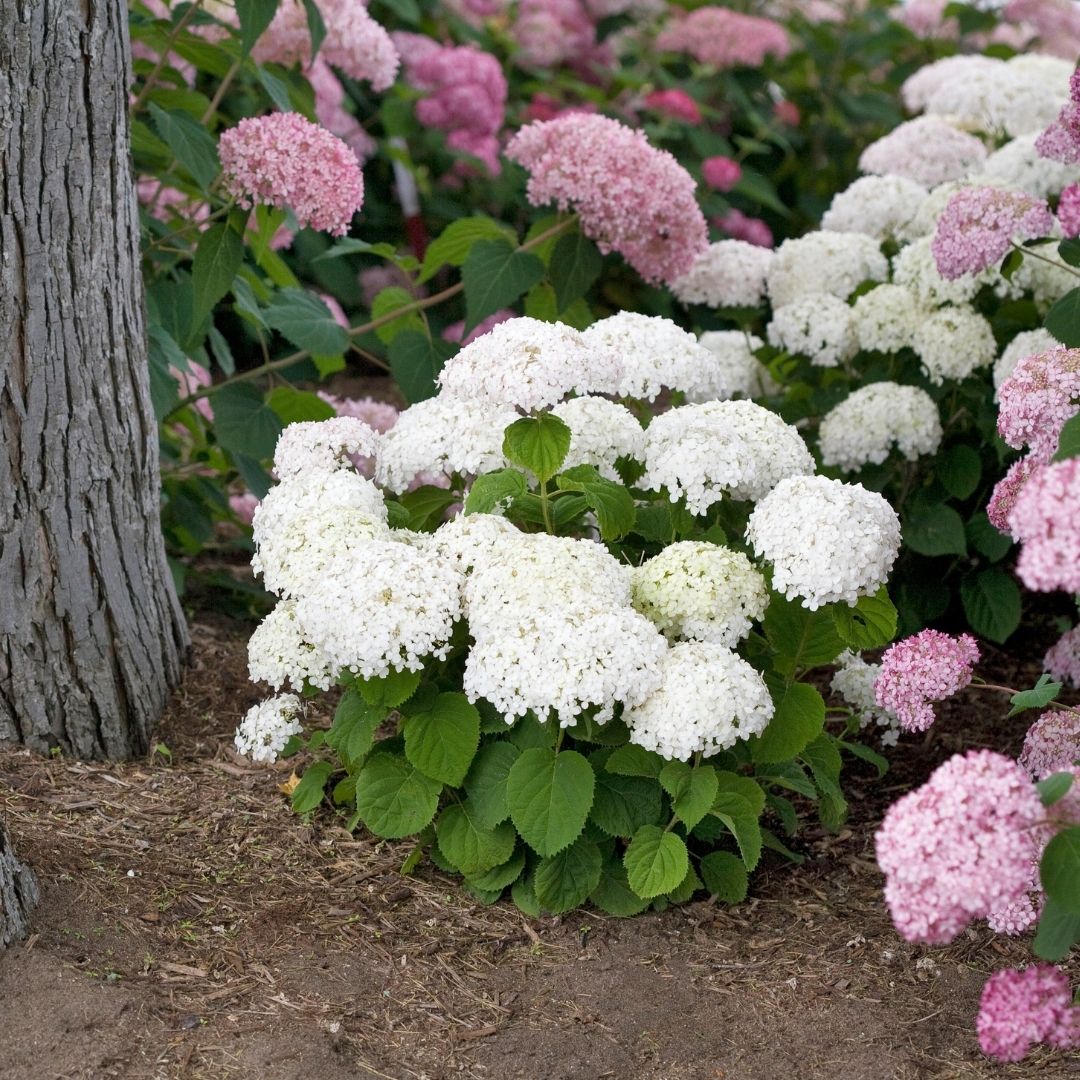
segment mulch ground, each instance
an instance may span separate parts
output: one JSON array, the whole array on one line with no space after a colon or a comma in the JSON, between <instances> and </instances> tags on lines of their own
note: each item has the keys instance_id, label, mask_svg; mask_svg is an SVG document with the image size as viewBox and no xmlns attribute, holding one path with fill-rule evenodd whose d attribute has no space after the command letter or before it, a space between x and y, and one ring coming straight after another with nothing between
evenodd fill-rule
<instances>
[{"instance_id":1,"label":"mulch ground","mask_svg":"<svg viewBox=\"0 0 1080 1080\"><path fill-rule=\"evenodd\" d=\"M293 814L280 788L293 766L254 767L231 750L234 725L259 694L245 681L245 625L203 616L196 621L194 664L161 729L159 749L147 760L120 765L88 764L0 749L0 809L21 855L36 868L43 890L29 941L0 957L0 1075L7 1080L98 1077L443 1080L453 1077L535 1080L746 1080L785 1078L1059 1077L1080 1074L1080 1059L1039 1050L1020 1066L994 1066L979 1056L972 1026L981 987L990 970L1030 959L1027 946L972 927L950 948L922 949L899 940L883 908L872 833L884 807L952 752L977 745L1016 750L1030 716L1006 721L998 699L981 692L949 704L928 740L901 746L885 779L854 770L852 820L834 837L810 827L801 835L808 862L799 868L766 859L744 904L731 909L702 902L624 922L589 910L561 918L526 919L509 902L483 907L430 865L406 879L398 871L411 845L349 834L327 807L306 823ZM1024 686L1032 665L991 654L994 679Z\"/></svg>"}]
</instances>

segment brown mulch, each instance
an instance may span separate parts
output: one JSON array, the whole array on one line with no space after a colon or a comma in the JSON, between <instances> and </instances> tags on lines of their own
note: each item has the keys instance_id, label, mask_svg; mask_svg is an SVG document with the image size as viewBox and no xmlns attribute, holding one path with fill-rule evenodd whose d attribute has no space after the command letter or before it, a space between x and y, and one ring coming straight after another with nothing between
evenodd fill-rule
<instances>
[{"instance_id":1,"label":"brown mulch","mask_svg":"<svg viewBox=\"0 0 1080 1080\"><path fill-rule=\"evenodd\" d=\"M349 834L326 807L306 822L293 815L280 788L293 766L254 767L230 749L236 720L259 695L245 680L245 626L203 615L194 627L195 660L148 760L120 765L89 764L0 749L0 807L20 854L37 869L43 892L30 941L0 957L0 1076L7 1080L87 1077L442 1080L452 1077L535 1080L720 1080L771 1078L1061 1077L1080 1073L1080 1060L1040 1050L1020 1066L993 1066L978 1054L972 1026L981 987L989 970L1030 959L1027 946L974 927L949 948L923 949L900 941L883 910L872 833L883 807L955 749L988 744L1016 749L1029 716L1005 722L999 701L984 692L951 703L925 743L901 747L885 780L853 768L853 820L836 837L808 825L801 842L810 859L800 868L769 859L752 880L750 899L733 909L702 902L624 922L588 910L560 918L526 919L508 902L484 908L429 865L407 879L398 873L411 845ZM1032 668L992 652L994 677L1023 685Z\"/></svg>"}]
</instances>

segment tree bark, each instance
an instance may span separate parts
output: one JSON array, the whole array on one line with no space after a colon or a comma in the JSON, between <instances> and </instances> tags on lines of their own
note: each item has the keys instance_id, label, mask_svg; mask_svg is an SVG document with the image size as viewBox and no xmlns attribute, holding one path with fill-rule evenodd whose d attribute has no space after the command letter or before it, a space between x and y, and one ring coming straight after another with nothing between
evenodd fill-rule
<instances>
[{"instance_id":1,"label":"tree bark","mask_svg":"<svg viewBox=\"0 0 1080 1080\"><path fill-rule=\"evenodd\" d=\"M27 918L38 899L38 886L34 875L31 870L16 858L2 820L0 820L0 952L8 945L25 937L27 933Z\"/></svg>"},{"instance_id":2,"label":"tree bark","mask_svg":"<svg viewBox=\"0 0 1080 1080\"><path fill-rule=\"evenodd\" d=\"M0 0L0 740L14 740L41 751L58 747L81 757L124 757L146 751L150 731L178 679L189 641L160 538L157 430L150 402L136 199L129 151L128 92L131 68L124 0Z\"/></svg>"}]
</instances>

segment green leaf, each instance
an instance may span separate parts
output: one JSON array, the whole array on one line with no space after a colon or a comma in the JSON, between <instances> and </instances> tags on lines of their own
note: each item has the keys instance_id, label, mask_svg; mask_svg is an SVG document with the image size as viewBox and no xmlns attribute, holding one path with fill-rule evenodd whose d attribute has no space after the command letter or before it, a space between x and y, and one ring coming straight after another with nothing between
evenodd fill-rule
<instances>
[{"instance_id":1,"label":"green leaf","mask_svg":"<svg viewBox=\"0 0 1080 1080\"><path fill-rule=\"evenodd\" d=\"M1070 347L1080 347L1080 288L1073 288L1053 304L1046 316L1044 322L1045 329L1058 341Z\"/></svg>"},{"instance_id":2,"label":"green leaf","mask_svg":"<svg viewBox=\"0 0 1080 1080\"><path fill-rule=\"evenodd\" d=\"M369 704L389 709L397 708L409 700L416 691L422 678L422 672L404 670L398 671L392 669L385 677L359 680L357 684L360 693Z\"/></svg>"},{"instance_id":3,"label":"green leaf","mask_svg":"<svg viewBox=\"0 0 1080 1080\"><path fill-rule=\"evenodd\" d=\"M1005 642L1019 626L1022 612L1022 602L1020 590L1012 575L996 567L989 567L967 575L960 581L960 591L963 607L969 624L976 633L1000 644Z\"/></svg>"},{"instance_id":4,"label":"green leaf","mask_svg":"<svg viewBox=\"0 0 1080 1080\"><path fill-rule=\"evenodd\" d=\"M627 776L634 776L658 779L666 763L664 758L652 751L632 743L618 748L608 759L605 766L607 772Z\"/></svg>"},{"instance_id":5,"label":"green leaf","mask_svg":"<svg viewBox=\"0 0 1080 1080\"><path fill-rule=\"evenodd\" d=\"M433 397L437 392L436 379L447 359L457 351L457 346L444 340L431 338L425 333L414 330L405 330L394 338L388 349L388 356L391 372L409 405Z\"/></svg>"},{"instance_id":6,"label":"green leaf","mask_svg":"<svg viewBox=\"0 0 1080 1080\"><path fill-rule=\"evenodd\" d=\"M332 771L332 765L328 762L315 762L306 769L302 778L292 793L291 797L293 809L299 813L307 813L317 808L323 799L326 784Z\"/></svg>"},{"instance_id":7,"label":"green leaf","mask_svg":"<svg viewBox=\"0 0 1080 1080\"><path fill-rule=\"evenodd\" d=\"M219 300L227 294L243 261L243 242L239 235L226 224L214 224L201 235L193 257L192 278L195 320L200 320L210 313Z\"/></svg>"},{"instance_id":8,"label":"green leaf","mask_svg":"<svg viewBox=\"0 0 1080 1080\"><path fill-rule=\"evenodd\" d=\"M621 862L605 860L601 873L601 880L589 896L589 900L598 908L608 914L621 918L631 917L644 911L650 902L636 895L630 887L625 868Z\"/></svg>"},{"instance_id":9,"label":"green leaf","mask_svg":"<svg viewBox=\"0 0 1080 1080\"><path fill-rule=\"evenodd\" d=\"M507 795L508 774L522 752L513 744L502 739L484 744L475 757L464 782L464 787L473 809L473 814L480 823L491 828L506 820L510 813Z\"/></svg>"},{"instance_id":10,"label":"green leaf","mask_svg":"<svg viewBox=\"0 0 1080 1080\"><path fill-rule=\"evenodd\" d=\"M542 908L553 914L560 914L581 905L601 882L603 857L597 844L586 836L580 836L572 845L562 851L542 859L537 866L534 875L534 885L536 897Z\"/></svg>"},{"instance_id":11,"label":"green leaf","mask_svg":"<svg viewBox=\"0 0 1080 1080\"><path fill-rule=\"evenodd\" d=\"M524 313L527 317L550 323L560 322L555 290L548 281L541 281L535 285L525 294Z\"/></svg>"},{"instance_id":12,"label":"green leaf","mask_svg":"<svg viewBox=\"0 0 1080 1080\"><path fill-rule=\"evenodd\" d=\"M689 865L685 876L677 887L665 894L665 899L672 904L682 904L688 902L696 892L704 888L703 883L692 865Z\"/></svg>"},{"instance_id":13,"label":"green leaf","mask_svg":"<svg viewBox=\"0 0 1080 1080\"><path fill-rule=\"evenodd\" d=\"M536 416L526 417L511 424L504 430L503 453L513 463L531 471L543 483L557 473L563 462L569 449L571 434L569 427L558 417L551 413L542 413Z\"/></svg>"},{"instance_id":14,"label":"green leaf","mask_svg":"<svg viewBox=\"0 0 1080 1080\"><path fill-rule=\"evenodd\" d=\"M809 684L797 682L789 683L770 675L765 678L775 706L774 715L762 733L750 742L751 756L757 763L781 763L794 757L822 733L826 711L825 703L819 691Z\"/></svg>"},{"instance_id":15,"label":"green leaf","mask_svg":"<svg viewBox=\"0 0 1080 1080\"><path fill-rule=\"evenodd\" d=\"M689 867L688 852L684 841L674 832L666 832L657 825L644 825L636 832L625 853L623 861L630 887L636 894L645 900L673 891L683 880Z\"/></svg>"},{"instance_id":16,"label":"green leaf","mask_svg":"<svg viewBox=\"0 0 1080 1080\"><path fill-rule=\"evenodd\" d=\"M1036 783L1040 798L1044 806L1049 806L1059 801L1071 789L1074 779L1074 774L1070 772L1059 772L1048 776Z\"/></svg>"},{"instance_id":17,"label":"green leaf","mask_svg":"<svg viewBox=\"0 0 1080 1080\"><path fill-rule=\"evenodd\" d=\"M1021 250L1014 248L1004 258L999 268L999 272L1004 279L1009 281L1022 265L1024 260L1023 252Z\"/></svg>"},{"instance_id":18,"label":"green leaf","mask_svg":"<svg viewBox=\"0 0 1080 1080\"><path fill-rule=\"evenodd\" d=\"M963 520L955 509L944 504L938 504L913 513L908 516L903 529L903 537L905 544L918 554L932 556L952 554L963 555L967 554L967 543Z\"/></svg>"},{"instance_id":19,"label":"green leaf","mask_svg":"<svg viewBox=\"0 0 1080 1080\"><path fill-rule=\"evenodd\" d=\"M263 312L266 323L279 332L298 348L320 356L341 355L348 348L349 339L347 333L337 322L324 302L316 296L301 289L285 288L274 294Z\"/></svg>"},{"instance_id":20,"label":"green leaf","mask_svg":"<svg viewBox=\"0 0 1080 1080\"><path fill-rule=\"evenodd\" d=\"M158 133L169 148L178 162L186 169L204 191L209 190L220 170L216 142L205 126L188 113L181 110L166 111L151 101L148 108Z\"/></svg>"},{"instance_id":21,"label":"green leaf","mask_svg":"<svg viewBox=\"0 0 1080 1080\"><path fill-rule=\"evenodd\" d=\"M403 726L406 756L410 762L430 777L453 787L461 786L478 749L480 736L480 718L478 710L461 693L440 693L430 708L406 716Z\"/></svg>"},{"instance_id":22,"label":"green leaf","mask_svg":"<svg viewBox=\"0 0 1080 1080\"><path fill-rule=\"evenodd\" d=\"M552 856L567 847L581 834L593 802L595 782L594 773L588 761L576 751L557 752L546 747L533 747L523 751L509 771L507 786L507 798L511 819L522 837L541 856Z\"/></svg>"},{"instance_id":23,"label":"green leaf","mask_svg":"<svg viewBox=\"0 0 1080 1080\"><path fill-rule=\"evenodd\" d=\"M235 8L240 27L241 56L246 57L256 42L272 21L278 7L279 0L236 0Z\"/></svg>"},{"instance_id":24,"label":"green leaf","mask_svg":"<svg viewBox=\"0 0 1080 1080\"><path fill-rule=\"evenodd\" d=\"M1011 537L1001 533L990 522L984 511L977 511L965 525L967 539L972 548L992 562L1000 561L1011 549L1013 542Z\"/></svg>"},{"instance_id":25,"label":"green leaf","mask_svg":"<svg viewBox=\"0 0 1080 1080\"><path fill-rule=\"evenodd\" d=\"M1048 898L1054 900L1058 906L1075 915L1080 915L1080 827L1074 826L1058 832L1044 849L1040 865L1040 879Z\"/></svg>"},{"instance_id":26,"label":"green leaf","mask_svg":"<svg viewBox=\"0 0 1080 1080\"><path fill-rule=\"evenodd\" d=\"M170 366L182 372L188 365L187 359L172 335L159 323L149 323L147 330L150 367L150 392L156 418L160 420L179 403L179 388L176 378L170 371Z\"/></svg>"},{"instance_id":27,"label":"green leaf","mask_svg":"<svg viewBox=\"0 0 1080 1080\"><path fill-rule=\"evenodd\" d=\"M811 612L800 604L774 595L767 609L762 624L767 638L777 654L774 662L777 670L790 679L798 668L811 668L830 663L843 651L844 645L828 612L821 610Z\"/></svg>"},{"instance_id":28,"label":"green leaf","mask_svg":"<svg viewBox=\"0 0 1080 1080\"><path fill-rule=\"evenodd\" d=\"M1060 435L1058 448L1053 458L1054 461L1061 461L1080 456L1080 412L1069 419L1065 424Z\"/></svg>"},{"instance_id":29,"label":"green leaf","mask_svg":"<svg viewBox=\"0 0 1080 1080\"><path fill-rule=\"evenodd\" d=\"M357 777L357 808L360 818L373 834L388 838L400 838L417 833L431 822L436 812L442 785L423 774L404 758L394 753L387 752L370 755Z\"/></svg>"},{"instance_id":30,"label":"green leaf","mask_svg":"<svg viewBox=\"0 0 1080 1080\"><path fill-rule=\"evenodd\" d=\"M375 297L371 309L372 321L381 319L403 308L409 307L415 303L415 297L407 290L398 285L382 289ZM401 333L407 330L421 333L426 337L424 320L418 310L409 310L397 318L377 327L374 332L383 344L389 344Z\"/></svg>"},{"instance_id":31,"label":"green leaf","mask_svg":"<svg viewBox=\"0 0 1080 1080\"><path fill-rule=\"evenodd\" d=\"M576 230L559 238L549 263L548 276L555 291L558 312L562 312L572 303L583 296L600 275L604 261L595 244L580 231Z\"/></svg>"},{"instance_id":32,"label":"green leaf","mask_svg":"<svg viewBox=\"0 0 1080 1080\"><path fill-rule=\"evenodd\" d=\"M661 772L659 779L661 785L671 798L673 812L685 825L688 830L693 829L711 809L719 788L716 770L710 766L705 765L694 768L682 762L675 761L667 764Z\"/></svg>"},{"instance_id":33,"label":"green leaf","mask_svg":"<svg viewBox=\"0 0 1080 1080\"><path fill-rule=\"evenodd\" d=\"M354 762L362 758L371 750L375 732L385 717L386 711L367 704L354 688L348 688L343 695L335 712L333 724L326 736L326 742L348 762Z\"/></svg>"},{"instance_id":34,"label":"green leaf","mask_svg":"<svg viewBox=\"0 0 1080 1080\"><path fill-rule=\"evenodd\" d=\"M516 250L505 240L480 240L474 243L462 267L462 275L466 304L466 331L475 327L486 317L514 302L544 276L545 268L541 260L531 253Z\"/></svg>"},{"instance_id":35,"label":"green leaf","mask_svg":"<svg viewBox=\"0 0 1080 1080\"><path fill-rule=\"evenodd\" d=\"M721 821L734 837L739 848L743 862L748 870L754 870L760 858L762 839L759 819L760 815L743 796L723 790L717 797L711 812Z\"/></svg>"},{"instance_id":36,"label":"green leaf","mask_svg":"<svg viewBox=\"0 0 1080 1080\"><path fill-rule=\"evenodd\" d=\"M982 465L980 456L976 450L966 445L958 444L952 446L936 459L935 468L938 477L950 495L958 499L965 499L972 495L978 486L982 473Z\"/></svg>"},{"instance_id":37,"label":"green leaf","mask_svg":"<svg viewBox=\"0 0 1080 1080\"><path fill-rule=\"evenodd\" d=\"M863 743L846 741L839 738L836 744L838 748L846 751L855 757L873 766L876 770L879 779L885 775L889 769L888 759Z\"/></svg>"},{"instance_id":38,"label":"green leaf","mask_svg":"<svg viewBox=\"0 0 1080 1080\"><path fill-rule=\"evenodd\" d=\"M1058 246L1058 253L1063 262L1072 267L1080 267L1080 240L1072 238L1061 241Z\"/></svg>"},{"instance_id":39,"label":"green leaf","mask_svg":"<svg viewBox=\"0 0 1080 1080\"><path fill-rule=\"evenodd\" d=\"M584 494L587 504L595 513L602 540L609 541L622 537L633 529L635 518L635 504L631 493L621 484L602 477L594 465L584 464L568 469L556 478L557 487L562 490L579 491Z\"/></svg>"},{"instance_id":40,"label":"green leaf","mask_svg":"<svg viewBox=\"0 0 1080 1080\"><path fill-rule=\"evenodd\" d=\"M438 237L433 240L426 250L419 278L420 283L430 280L443 264L459 266L465 262L474 244L483 240L503 241L516 245L517 236L510 227L485 216L478 215L457 220L448 225Z\"/></svg>"},{"instance_id":41,"label":"green leaf","mask_svg":"<svg viewBox=\"0 0 1080 1080\"><path fill-rule=\"evenodd\" d=\"M700 862L700 872L706 888L711 895L729 904L738 904L746 898L748 887L748 876L746 868L741 860L730 852L716 851L705 855Z\"/></svg>"},{"instance_id":42,"label":"green leaf","mask_svg":"<svg viewBox=\"0 0 1080 1080\"><path fill-rule=\"evenodd\" d=\"M333 418L337 415L334 409L315 393L299 390L292 386L282 385L271 390L267 396L266 403L281 420L286 425L297 422L314 421L322 421Z\"/></svg>"},{"instance_id":43,"label":"green leaf","mask_svg":"<svg viewBox=\"0 0 1080 1080\"><path fill-rule=\"evenodd\" d=\"M441 523L448 508L459 501L459 495L451 490L431 485L423 485L402 495L399 504L404 507L408 514L408 528L418 532L434 529Z\"/></svg>"},{"instance_id":44,"label":"green leaf","mask_svg":"<svg viewBox=\"0 0 1080 1080\"><path fill-rule=\"evenodd\" d=\"M1080 915L1072 912L1049 896L1044 905L1032 947L1035 954L1043 960L1054 962L1063 960L1080 938Z\"/></svg>"},{"instance_id":45,"label":"green leaf","mask_svg":"<svg viewBox=\"0 0 1080 1080\"><path fill-rule=\"evenodd\" d=\"M802 751L801 757L810 766L820 797L818 810L821 821L829 830L836 831L846 818L847 804L840 786L840 774L842 767L842 760L838 749L834 742L827 734L822 734Z\"/></svg>"},{"instance_id":46,"label":"green leaf","mask_svg":"<svg viewBox=\"0 0 1080 1080\"><path fill-rule=\"evenodd\" d=\"M739 795L746 803L753 814L760 816L766 801L766 796L762 788L754 778L729 771L717 770L717 776L720 793L731 793Z\"/></svg>"},{"instance_id":47,"label":"green leaf","mask_svg":"<svg viewBox=\"0 0 1080 1080\"><path fill-rule=\"evenodd\" d=\"M215 420L213 430L220 445L231 452L258 459L272 458L277 440L283 429L281 421L265 402L260 392L248 383L234 383L220 387L214 395Z\"/></svg>"},{"instance_id":48,"label":"green leaf","mask_svg":"<svg viewBox=\"0 0 1080 1080\"><path fill-rule=\"evenodd\" d=\"M898 613L883 585L875 595L861 597L853 608L839 603L828 606L838 635L847 647L856 651L878 648L890 643L897 633Z\"/></svg>"},{"instance_id":49,"label":"green leaf","mask_svg":"<svg viewBox=\"0 0 1080 1080\"><path fill-rule=\"evenodd\" d=\"M1032 689L1015 693L1010 700L1012 707L1007 717L1014 716L1026 710L1043 708L1056 698L1062 687L1062 683L1053 681L1049 674L1043 673Z\"/></svg>"},{"instance_id":50,"label":"green leaf","mask_svg":"<svg viewBox=\"0 0 1080 1080\"><path fill-rule=\"evenodd\" d=\"M641 777L619 775L604 770L597 772L595 796L589 819L604 832L614 837L630 837L643 825L656 823L662 812L662 800L659 788L654 781Z\"/></svg>"},{"instance_id":51,"label":"green leaf","mask_svg":"<svg viewBox=\"0 0 1080 1080\"><path fill-rule=\"evenodd\" d=\"M502 506L508 506L513 499L525 495L527 487L524 475L519 470L506 468L481 475L474 481L464 503L464 513L467 515L475 513L492 513Z\"/></svg>"},{"instance_id":52,"label":"green leaf","mask_svg":"<svg viewBox=\"0 0 1080 1080\"><path fill-rule=\"evenodd\" d=\"M325 37L327 30L319 8L314 0L303 0L311 43L310 51L311 55L310 63L314 60Z\"/></svg>"},{"instance_id":53,"label":"green leaf","mask_svg":"<svg viewBox=\"0 0 1080 1080\"><path fill-rule=\"evenodd\" d=\"M467 803L455 803L443 809L435 828L440 851L446 859L467 877L483 874L507 861L513 853L516 841L516 835L512 826L505 822L494 828L488 828L478 821Z\"/></svg>"},{"instance_id":54,"label":"green leaf","mask_svg":"<svg viewBox=\"0 0 1080 1080\"><path fill-rule=\"evenodd\" d=\"M525 865L525 849L519 849L505 862L481 874L469 876L469 883L483 891L498 891L499 893L519 877Z\"/></svg>"}]
</instances>

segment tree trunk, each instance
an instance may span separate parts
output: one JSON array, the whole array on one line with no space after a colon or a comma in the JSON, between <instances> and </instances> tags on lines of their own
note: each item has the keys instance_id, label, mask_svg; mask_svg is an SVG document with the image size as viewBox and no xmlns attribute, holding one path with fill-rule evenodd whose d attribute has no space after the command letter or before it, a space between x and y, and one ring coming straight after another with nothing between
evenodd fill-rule
<instances>
[{"instance_id":1,"label":"tree trunk","mask_svg":"<svg viewBox=\"0 0 1080 1080\"><path fill-rule=\"evenodd\" d=\"M140 753L179 675L188 640L160 536L157 431L150 402L136 203L129 151L128 90L131 70L124 0L0 0L0 736L42 751L57 747L81 757L120 757Z\"/></svg>"},{"instance_id":2,"label":"tree trunk","mask_svg":"<svg viewBox=\"0 0 1080 1080\"><path fill-rule=\"evenodd\" d=\"M27 931L27 916L38 900L38 886L34 875L31 870L16 858L2 820L0 820L0 951L13 942L25 938Z\"/></svg>"}]
</instances>

